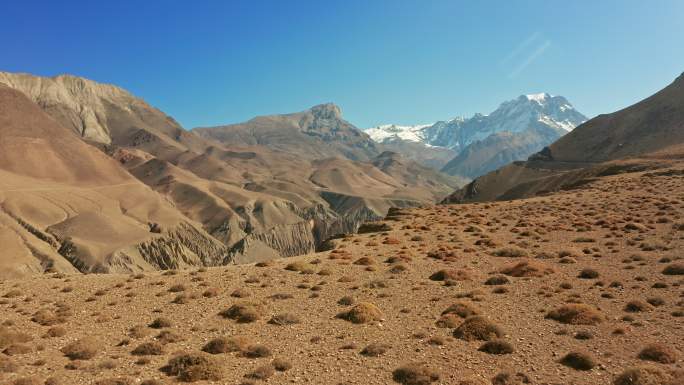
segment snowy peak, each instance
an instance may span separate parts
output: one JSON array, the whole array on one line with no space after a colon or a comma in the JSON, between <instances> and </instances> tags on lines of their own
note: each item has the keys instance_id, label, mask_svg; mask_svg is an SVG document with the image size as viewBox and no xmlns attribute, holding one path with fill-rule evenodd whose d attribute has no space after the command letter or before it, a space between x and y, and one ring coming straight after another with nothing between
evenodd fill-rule
<instances>
[{"instance_id":1,"label":"snowy peak","mask_svg":"<svg viewBox=\"0 0 684 385\"><path fill-rule=\"evenodd\" d=\"M428 125L405 126L393 124L376 126L365 131L374 141L385 144L400 141L416 142L431 146L445 147L458 152L473 142L485 139L490 135L503 131L515 133L523 132L531 129L553 131L555 137L560 137L588 119L578 112L567 99L561 96L554 96L546 92L533 94L522 95L515 99L504 102L494 111L487 115L477 113L469 118L461 117Z\"/></svg>"},{"instance_id":2,"label":"snowy peak","mask_svg":"<svg viewBox=\"0 0 684 385\"><path fill-rule=\"evenodd\" d=\"M524 95L527 99L529 101L534 101L541 104L545 102L547 98L553 97L550 94L546 93L538 93L536 94L532 94Z\"/></svg>"},{"instance_id":3,"label":"snowy peak","mask_svg":"<svg viewBox=\"0 0 684 385\"><path fill-rule=\"evenodd\" d=\"M425 128L432 126L432 124L424 124L420 125L404 126L392 124L388 124L384 125L381 125L364 130L375 142L382 143L388 143L397 140L401 140L413 142L425 142L424 131Z\"/></svg>"}]
</instances>

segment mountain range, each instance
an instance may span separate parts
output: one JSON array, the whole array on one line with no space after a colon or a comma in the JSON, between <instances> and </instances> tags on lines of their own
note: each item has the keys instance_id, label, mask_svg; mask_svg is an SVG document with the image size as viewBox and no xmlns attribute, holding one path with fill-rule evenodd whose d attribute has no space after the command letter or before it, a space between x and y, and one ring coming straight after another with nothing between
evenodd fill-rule
<instances>
[{"instance_id":1,"label":"mountain range","mask_svg":"<svg viewBox=\"0 0 684 385\"><path fill-rule=\"evenodd\" d=\"M525 161L514 162L477 178L445 199L444 203L456 203L519 199L577 187L595 178L656 168L665 163L684 157L684 73L669 85L655 94L631 106L613 113L600 115L580 125L571 132L531 156Z\"/></svg>"},{"instance_id":2,"label":"mountain range","mask_svg":"<svg viewBox=\"0 0 684 385\"><path fill-rule=\"evenodd\" d=\"M4 255L0 274L19 275L35 271L75 269L84 272L117 272L247 262L308 253L334 234L353 232L363 222L384 217L390 207L417 206L436 202L465 182L378 147L368 136L343 119L339 107L328 103L294 114L258 117L242 124L187 131L171 117L121 88L69 75L50 78L24 74L0 73L3 99L0 130L0 170L5 175L0 184L2 224L0 236L12 245Z\"/></svg>"},{"instance_id":3,"label":"mountain range","mask_svg":"<svg viewBox=\"0 0 684 385\"><path fill-rule=\"evenodd\" d=\"M522 160L551 143L588 119L579 112L563 97L542 93L521 96L513 100L504 102L494 111L488 115L476 114L469 118L461 117L432 124L411 126L383 125L365 130L372 139L390 149L404 154L419 162L439 169L451 175L457 175L467 178L473 178L516 160ZM426 158L425 153L433 154L431 158Z\"/></svg>"}]
</instances>

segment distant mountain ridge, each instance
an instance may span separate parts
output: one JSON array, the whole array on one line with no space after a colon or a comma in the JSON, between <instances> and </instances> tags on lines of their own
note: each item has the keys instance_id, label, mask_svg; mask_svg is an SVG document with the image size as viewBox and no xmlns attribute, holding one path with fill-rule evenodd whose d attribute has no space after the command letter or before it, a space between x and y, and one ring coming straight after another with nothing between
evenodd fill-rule
<instances>
[{"instance_id":1,"label":"distant mountain ridge","mask_svg":"<svg viewBox=\"0 0 684 385\"><path fill-rule=\"evenodd\" d=\"M514 160L521 160L544 147L573 129L588 119L584 115L577 111L567 99L561 96L553 96L547 93L521 95L515 99L503 103L489 115L476 114L469 118L460 117L446 121L439 121L433 124L412 126L382 125L365 130L373 140L390 148L399 150L407 142L424 144L426 152L435 147L446 148L454 152L454 158L444 162L442 170L452 175L475 177ZM506 146L507 141L501 141L501 132L507 132L511 149ZM474 168L467 165L474 162L484 163L488 166L482 168Z\"/></svg>"},{"instance_id":2,"label":"distant mountain ridge","mask_svg":"<svg viewBox=\"0 0 684 385\"><path fill-rule=\"evenodd\" d=\"M12 119L0 128L0 173L10 173L0 184L32 176L36 178L18 186L42 185L58 174L79 184L88 175L112 168L106 175L122 174L127 185L105 183L107 189L115 187L118 195L92 194L80 199L73 194L61 194L53 203L64 208L64 215L44 215L47 204L42 194L15 194L21 208L0 207L0 217L6 208L8 217L0 218L0 238L28 234L56 234L60 238L51 243L50 262L39 262L48 251L33 253L19 242L0 259L0 277L5 266L11 266L12 274L49 268L56 263L61 271L68 261L79 271L137 271L164 267L252 262L309 253L332 235L354 232L362 222L383 218L391 207L418 206L437 202L466 181L424 167L398 154L385 154L383 148L343 118L339 107L328 102L297 113L257 117L247 122L214 129L188 131L168 115L121 88L70 75L50 77L0 72L0 82L9 100L21 101L21 106L0 105L0 113ZM103 233L94 231L98 225L113 230L123 229L117 248L101 248ZM32 128L41 129L32 138L9 131L36 116L41 117ZM27 151L31 143L47 143L44 150ZM72 189L72 181L62 179L60 189ZM68 139L69 147L58 145ZM129 224L134 214L136 225Z\"/></svg>"},{"instance_id":3,"label":"distant mountain ridge","mask_svg":"<svg viewBox=\"0 0 684 385\"><path fill-rule=\"evenodd\" d=\"M525 161L514 162L477 178L445 199L444 203L462 203L525 198L563 189L570 189L583 183L590 183L592 179L624 172L641 171L660 167L670 160L684 158L684 73L665 88L635 104L613 113L600 115L582 124L571 132L531 156Z\"/></svg>"}]
</instances>

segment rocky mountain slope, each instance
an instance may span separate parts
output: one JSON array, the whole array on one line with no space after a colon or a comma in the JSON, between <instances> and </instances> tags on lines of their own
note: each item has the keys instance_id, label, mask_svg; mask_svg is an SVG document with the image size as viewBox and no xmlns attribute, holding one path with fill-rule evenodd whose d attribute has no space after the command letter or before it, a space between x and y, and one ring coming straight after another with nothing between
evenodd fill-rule
<instances>
[{"instance_id":1,"label":"rocky mountain slope","mask_svg":"<svg viewBox=\"0 0 684 385\"><path fill-rule=\"evenodd\" d=\"M502 103L495 111L488 115L476 114L470 118L458 118L429 125L407 126L386 125L365 130L372 138L386 147L401 152L406 143L414 143L423 144L423 152L430 152L434 149L450 149L455 156L442 164L442 170L448 174L472 178L502 166L514 160L522 160L570 131L579 124L586 121L586 117L580 113L562 96L554 96L544 93L520 96L516 99Z\"/></svg>"},{"instance_id":2,"label":"rocky mountain slope","mask_svg":"<svg viewBox=\"0 0 684 385\"><path fill-rule=\"evenodd\" d=\"M614 113L601 115L579 126L573 131L523 162L516 162L480 177L447 198L447 202L463 202L521 198L573 186L590 177L653 167L661 162L684 154L684 76L680 76L666 88L636 104Z\"/></svg>"},{"instance_id":3,"label":"rocky mountain slope","mask_svg":"<svg viewBox=\"0 0 684 385\"><path fill-rule=\"evenodd\" d=\"M23 74L0 73L0 82L22 92L68 131L117 160L123 174L132 175L168 200L183 218L199 223L204 231L227 248L230 261L246 261L301 254L313 251L322 241L337 233L354 231L361 222L383 217L390 206L414 206L430 203L445 196L459 185L459 181L435 172L425 173L422 180L409 179L406 173L388 174L371 164L380 154L371 140L342 119L338 108L333 105L317 106L303 113L274 118L252 120L270 131L256 141L218 142L185 130L170 117L120 88L72 76L46 78ZM291 137L294 126L320 150L317 154L305 153L306 146L287 147L287 139L278 145L278 138ZM404 159L402 164L411 168L413 163ZM44 169L47 165L35 166Z\"/></svg>"},{"instance_id":4,"label":"rocky mountain slope","mask_svg":"<svg viewBox=\"0 0 684 385\"><path fill-rule=\"evenodd\" d=\"M196 128L192 131L202 137L218 141L225 144L249 146L254 145L262 146L275 150L297 155L307 159L318 159L334 157L341 157L353 160L367 161L379 154L375 142L367 135L343 119L340 108L331 103L314 106L307 110L298 113L257 117L247 122L236 124L216 127Z\"/></svg>"},{"instance_id":5,"label":"rocky mountain slope","mask_svg":"<svg viewBox=\"0 0 684 385\"><path fill-rule=\"evenodd\" d=\"M197 224L182 215L164 199L126 172L118 163L95 148L81 141L77 135L62 126L23 94L0 84L0 236L2 247L0 254L0 277L17 276L49 270L69 272L122 272L190 266L207 266L223 264L228 252L227 247L209 235Z\"/></svg>"}]
</instances>

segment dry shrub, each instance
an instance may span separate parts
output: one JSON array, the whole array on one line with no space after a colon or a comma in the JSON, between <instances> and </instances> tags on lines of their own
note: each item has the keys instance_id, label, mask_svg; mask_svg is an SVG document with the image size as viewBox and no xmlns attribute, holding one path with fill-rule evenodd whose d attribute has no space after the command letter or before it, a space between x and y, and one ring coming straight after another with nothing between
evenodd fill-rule
<instances>
[{"instance_id":1,"label":"dry shrub","mask_svg":"<svg viewBox=\"0 0 684 385\"><path fill-rule=\"evenodd\" d=\"M503 336L503 332L501 328L486 318L481 316L470 316L456 329L454 331L454 337L468 341L478 340L487 341L502 337Z\"/></svg>"},{"instance_id":2,"label":"dry shrub","mask_svg":"<svg viewBox=\"0 0 684 385\"><path fill-rule=\"evenodd\" d=\"M169 292L178 293L176 292L181 292L186 290L185 286L182 284L175 284L168 289Z\"/></svg>"},{"instance_id":3,"label":"dry shrub","mask_svg":"<svg viewBox=\"0 0 684 385\"><path fill-rule=\"evenodd\" d=\"M303 261L296 261L298 262L293 262L286 265L285 270L299 272L305 274L310 274L314 273L314 270L312 265Z\"/></svg>"},{"instance_id":4,"label":"dry shrub","mask_svg":"<svg viewBox=\"0 0 684 385\"><path fill-rule=\"evenodd\" d=\"M464 270L456 269L444 269L436 272L431 275L428 279L435 281L448 281L446 280L460 281L469 280L470 276L468 272Z\"/></svg>"},{"instance_id":5,"label":"dry shrub","mask_svg":"<svg viewBox=\"0 0 684 385\"><path fill-rule=\"evenodd\" d=\"M625 305L624 310L624 311L633 313L638 312L646 312L651 310L653 308L649 304L643 301L639 300L632 300Z\"/></svg>"},{"instance_id":6,"label":"dry shrub","mask_svg":"<svg viewBox=\"0 0 684 385\"><path fill-rule=\"evenodd\" d=\"M661 272L666 275L684 275L684 263L673 263L664 268L665 269Z\"/></svg>"},{"instance_id":7,"label":"dry shrub","mask_svg":"<svg viewBox=\"0 0 684 385\"><path fill-rule=\"evenodd\" d=\"M238 322L243 323L247 323L254 322L261 318L264 314L263 306L257 303L243 303L239 304L234 304L229 308L219 313L222 317L232 319Z\"/></svg>"},{"instance_id":8,"label":"dry shrub","mask_svg":"<svg viewBox=\"0 0 684 385\"><path fill-rule=\"evenodd\" d=\"M526 260L505 268L501 270L501 273L514 277L540 277L544 275L553 273L553 269L550 268L541 263L530 260Z\"/></svg>"},{"instance_id":9,"label":"dry shrub","mask_svg":"<svg viewBox=\"0 0 684 385\"><path fill-rule=\"evenodd\" d=\"M143 325L136 325L132 327L129 330L128 336L132 338L140 339L146 337L149 333L150 332L148 328Z\"/></svg>"},{"instance_id":10,"label":"dry shrub","mask_svg":"<svg viewBox=\"0 0 684 385\"><path fill-rule=\"evenodd\" d=\"M43 326L53 326L53 325L65 322L65 319L57 314L51 310L47 309L42 309L33 314L32 321L39 324Z\"/></svg>"},{"instance_id":11,"label":"dry shrub","mask_svg":"<svg viewBox=\"0 0 684 385\"><path fill-rule=\"evenodd\" d=\"M170 330L163 330L155 337L157 341L158 341L163 344L167 344L179 342L184 340L185 338L182 336Z\"/></svg>"},{"instance_id":12,"label":"dry shrub","mask_svg":"<svg viewBox=\"0 0 684 385\"><path fill-rule=\"evenodd\" d=\"M389 345L381 343L371 343L361 350L360 354L369 357L376 357L382 355L390 349Z\"/></svg>"},{"instance_id":13,"label":"dry shrub","mask_svg":"<svg viewBox=\"0 0 684 385\"><path fill-rule=\"evenodd\" d=\"M527 256L527 252L524 250L518 248L510 247L507 247L496 250L493 254L498 257L519 258Z\"/></svg>"},{"instance_id":14,"label":"dry shrub","mask_svg":"<svg viewBox=\"0 0 684 385\"><path fill-rule=\"evenodd\" d=\"M241 352L244 357L251 358L262 358L271 356L271 351L267 346L260 344L253 344L248 346Z\"/></svg>"},{"instance_id":15,"label":"dry shrub","mask_svg":"<svg viewBox=\"0 0 684 385\"><path fill-rule=\"evenodd\" d=\"M461 318L457 315L452 313L447 313L449 314L442 315L436 322L436 326L442 328L455 328L459 326L461 322Z\"/></svg>"},{"instance_id":16,"label":"dry shrub","mask_svg":"<svg viewBox=\"0 0 684 385\"><path fill-rule=\"evenodd\" d=\"M657 296L655 297L651 297L647 298L646 302L647 302L651 305L656 307L665 305L665 303L666 303L664 298Z\"/></svg>"},{"instance_id":17,"label":"dry shrub","mask_svg":"<svg viewBox=\"0 0 684 385\"><path fill-rule=\"evenodd\" d=\"M299 319L296 315L289 313L283 313L281 314L275 315L267 322L270 324L282 326L287 325L296 324L301 323Z\"/></svg>"},{"instance_id":18,"label":"dry shrub","mask_svg":"<svg viewBox=\"0 0 684 385\"><path fill-rule=\"evenodd\" d=\"M551 311L546 316L547 319L552 319L562 323L576 325L595 325L603 321L603 316L599 311L585 304L568 304Z\"/></svg>"},{"instance_id":19,"label":"dry shrub","mask_svg":"<svg viewBox=\"0 0 684 385\"><path fill-rule=\"evenodd\" d=\"M383 315L379 308L375 305L371 303L365 302L361 302L349 310L338 314L337 317L338 318L346 320L356 324L361 324L374 322L382 320Z\"/></svg>"},{"instance_id":20,"label":"dry shrub","mask_svg":"<svg viewBox=\"0 0 684 385\"><path fill-rule=\"evenodd\" d=\"M455 302L446 309L440 314L444 315L451 314L455 314L462 318L466 318L475 315L479 315L479 310L472 305L466 302Z\"/></svg>"},{"instance_id":21,"label":"dry shrub","mask_svg":"<svg viewBox=\"0 0 684 385\"><path fill-rule=\"evenodd\" d=\"M510 283L509 279L505 276L501 275L496 275L487 279L484 283L486 285L502 285Z\"/></svg>"},{"instance_id":22,"label":"dry shrub","mask_svg":"<svg viewBox=\"0 0 684 385\"><path fill-rule=\"evenodd\" d=\"M392 228L389 224L382 222L368 222L362 224L357 231L358 234L372 233L377 232L384 232L392 230Z\"/></svg>"},{"instance_id":23,"label":"dry shrub","mask_svg":"<svg viewBox=\"0 0 684 385\"><path fill-rule=\"evenodd\" d=\"M87 360L93 358L98 352L98 347L101 346L99 341L92 337L84 337L67 345L60 350L67 357L72 360Z\"/></svg>"},{"instance_id":24,"label":"dry shrub","mask_svg":"<svg viewBox=\"0 0 684 385\"><path fill-rule=\"evenodd\" d=\"M345 296L341 298L340 298L337 303L340 305L346 306L350 306L354 304L355 301L353 297L349 296Z\"/></svg>"},{"instance_id":25,"label":"dry shrub","mask_svg":"<svg viewBox=\"0 0 684 385\"><path fill-rule=\"evenodd\" d=\"M670 347L663 344L650 344L642 349L638 355L638 358L644 360L652 361L664 364L671 364L677 362L677 354L676 350Z\"/></svg>"},{"instance_id":26,"label":"dry shrub","mask_svg":"<svg viewBox=\"0 0 684 385\"><path fill-rule=\"evenodd\" d=\"M362 257L353 262L353 264L358 265L364 266L368 266L376 264L376 261L373 259L369 257Z\"/></svg>"},{"instance_id":27,"label":"dry shrub","mask_svg":"<svg viewBox=\"0 0 684 385\"><path fill-rule=\"evenodd\" d=\"M143 356L148 355L160 355L164 354L164 346L160 342L156 341L149 342L143 343L137 346L131 353L133 355Z\"/></svg>"},{"instance_id":28,"label":"dry shrub","mask_svg":"<svg viewBox=\"0 0 684 385\"><path fill-rule=\"evenodd\" d=\"M292 364L288 361L284 359L279 358L275 358L271 363L271 364L277 371L284 372L292 368Z\"/></svg>"},{"instance_id":29,"label":"dry shrub","mask_svg":"<svg viewBox=\"0 0 684 385\"><path fill-rule=\"evenodd\" d=\"M210 356L202 353L184 353L175 356L168 361L167 365L161 369L170 376L176 376L179 380L187 382L193 382L202 380L211 381L219 381L223 376L221 365Z\"/></svg>"},{"instance_id":30,"label":"dry shrub","mask_svg":"<svg viewBox=\"0 0 684 385\"><path fill-rule=\"evenodd\" d=\"M398 368L393 371L393 380L404 385L427 385L440 379L440 374L424 363L408 363Z\"/></svg>"},{"instance_id":31,"label":"dry shrub","mask_svg":"<svg viewBox=\"0 0 684 385\"><path fill-rule=\"evenodd\" d=\"M222 337L216 338L208 342L202 349L205 352L213 354L219 354L240 351L246 350L251 343L249 339L245 337L241 336L235 336L231 337Z\"/></svg>"},{"instance_id":32,"label":"dry shrub","mask_svg":"<svg viewBox=\"0 0 684 385\"><path fill-rule=\"evenodd\" d=\"M628 368L615 378L613 385L676 385L672 378L672 376L657 367L647 366L636 367Z\"/></svg>"},{"instance_id":33,"label":"dry shrub","mask_svg":"<svg viewBox=\"0 0 684 385\"><path fill-rule=\"evenodd\" d=\"M589 268L584 268L586 269L581 270L578 276L578 278L585 279L594 279L599 277L599 272L593 269Z\"/></svg>"},{"instance_id":34,"label":"dry shrub","mask_svg":"<svg viewBox=\"0 0 684 385\"><path fill-rule=\"evenodd\" d=\"M505 371L497 374L491 381L492 385L514 385L533 384L529 377L525 374L520 372L511 372Z\"/></svg>"},{"instance_id":35,"label":"dry shrub","mask_svg":"<svg viewBox=\"0 0 684 385\"><path fill-rule=\"evenodd\" d=\"M252 371L246 374L245 377L248 378L258 380L266 380L272 376L275 372L275 368L270 364L269 364L259 366Z\"/></svg>"},{"instance_id":36,"label":"dry shrub","mask_svg":"<svg viewBox=\"0 0 684 385\"><path fill-rule=\"evenodd\" d=\"M148 326L155 329L168 328L172 326L172 322L168 319L163 317L159 317L152 321Z\"/></svg>"},{"instance_id":37,"label":"dry shrub","mask_svg":"<svg viewBox=\"0 0 684 385\"><path fill-rule=\"evenodd\" d=\"M497 338L490 341L485 342L478 350L486 353L498 355L509 354L513 353L514 351L513 345L506 341L502 339Z\"/></svg>"},{"instance_id":38,"label":"dry shrub","mask_svg":"<svg viewBox=\"0 0 684 385\"><path fill-rule=\"evenodd\" d=\"M564 365L577 370L581 370L585 371L593 369L596 365L596 363L592 356L585 352L570 352L563 357L559 362Z\"/></svg>"}]
</instances>

